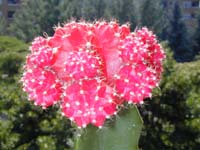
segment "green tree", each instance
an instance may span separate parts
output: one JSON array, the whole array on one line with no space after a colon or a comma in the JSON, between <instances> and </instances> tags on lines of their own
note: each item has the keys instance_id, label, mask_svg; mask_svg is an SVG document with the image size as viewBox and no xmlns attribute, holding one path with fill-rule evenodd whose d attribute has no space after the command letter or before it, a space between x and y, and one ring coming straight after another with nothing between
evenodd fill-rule
<instances>
[{"instance_id":1,"label":"green tree","mask_svg":"<svg viewBox=\"0 0 200 150\"><path fill-rule=\"evenodd\" d=\"M161 39L165 41L168 40L169 32L171 23L170 25L170 21L172 17L172 11L173 13L172 9L173 10L171 6L169 6L169 3L171 3L167 0L161 0L161 6L162 6L161 8L163 9L162 14L163 18L162 27L163 25L162 30L160 36Z\"/></svg>"},{"instance_id":2,"label":"green tree","mask_svg":"<svg viewBox=\"0 0 200 150\"><path fill-rule=\"evenodd\" d=\"M193 51L191 47L190 36L187 30L187 28L182 17L181 9L178 2L176 2L174 6L173 13L173 15L170 21L170 27L168 37L170 46L174 52L174 57L178 62L189 61L193 58Z\"/></svg>"},{"instance_id":3,"label":"green tree","mask_svg":"<svg viewBox=\"0 0 200 150\"><path fill-rule=\"evenodd\" d=\"M110 0L105 3L107 3L106 8L106 14L108 18L115 19L119 20L120 23L130 23L132 29L134 30L134 29L137 25L139 17L139 15L138 11L139 11L137 6L138 2L134 0L122 0L124 1L118 0Z\"/></svg>"},{"instance_id":4,"label":"green tree","mask_svg":"<svg viewBox=\"0 0 200 150\"><path fill-rule=\"evenodd\" d=\"M140 147L145 150L153 150L157 149L162 150L196 150L200 148L200 138L199 140L200 133L199 122L200 124L199 114L200 98L199 100L200 94L199 86L200 80L199 76L200 72L199 67L200 61L193 62L187 63L176 63L172 58L172 54L166 46L164 48L167 52L167 59L165 62L165 71L163 75L162 81L159 88L154 90L154 93L152 99L148 101L146 105L141 107L141 111L145 125L141 140Z\"/></svg>"},{"instance_id":5,"label":"green tree","mask_svg":"<svg viewBox=\"0 0 200 150\"><path fill-rule=\"evenodd\" d=\"M14 75L18 74L19 73L19 69L24 61L25 56L27 49L27 45L23 42L13 37L4 36L0 36L0 76L5 77L9 77L5 79L7 79L11 80L13 83L13 79Z\"/></svg>"},{"instance_id":6,"label":"green tree","mask_svg":"<svg viewBox=\"0 0 200 150\"><path fill-rule=\"evenodd\" d=\"M64 1L58 0L53 0L47 1L39 0L31 1L23 0L21 8L15 13L13 21L9 28L9 33L14 36L25 41L30 41L36 36L43 34L44 30L49 36L53 34L52 26L56 26L59 22L61 23L69 20L73 18L77 20L83 19L92 21L99 19L104 19L110 20L115 19L119 20L120 23L124 23L129 22L131 25L132 29L134 29L138 23L139 17L139 5L138 7L139 2L135 0L123 0L125 1L117 0L108 0L110 1L102 0L85 0L81 1L77 0L68 0Z\"/></svg>"},{"instance_id":7,"label":"green tree","mask_svg":"<svg viewBox=\"0 0 200 150\"><path fill-rule=\"evenodd\" d=\"M131 24L132 29L134 29L137 25L138 17L137 10L134 4L133 0L123 0L121 7L121 9L119 11L119 21L122 23L130 22Z\"/></svg>"},{"instance_id":8,"label":"green tree","mask_svg":"<svg viewBox=\"0 0 200 150\"><path fill-rule=\"evenodd\" d=\"M71 18L74 18L78 20L81 19L89 20L91 21L101 19L105 19L110 20L115 19L119 20L120 23L125 23L129 22L134 30L138 20L138 11L135 4L137 4L136 1L130 0L123 0L125 1L117 0L86 0L80 1L76 0L72 1L67 0L69 1L62 1L60 4L61 16L62 20L67 20Z\"/></svg>"},{"instance_id":9,"label":"green tree","mask_svg":"<svg viewBox=\"0 0 200 150\"><path fill-rule=\"evenodd\" d=\"M44 110L35 106L29 101L28 102L27 97L23 91L22 93L22 88L19 83L21 71L20 71L26 55L28 47L25 43L14 38L1 36L0 39L0 104L0 149L4 150L11 149L19 150L30 149L39 149L43 150L48 149L54 150L59 149L68 150L72 142L73 130L69 121L65 118L60 115L59 109L57 106Z\"/></svg>"},{"instance_id":10,"label":"green tree","mask_svg":"<svg viewBox=\"0 0 200 150\"><path fill-rule=\"evenodd\" d=\"M4 35L6 32L6 21L3 16L2 18L1 16L0 21L0 35Z\"/></svg>"},{"instance_id":11,"label":"green tree","mask_svg":"<svg viewBox=\"0 0 200 150\"><path fill-rule=\"evenodd\" d=\"M39 0L31 1L23 0L22 3L21 8L15 13L13 22L12 23L9 28L9 30L10 34L15 36L25 41L30 41L36 36L41 35L44 31L48 34L50 35L53 33L52 26L54 26L58 24L59 20L59 15L60 13L58 9L59 0L51 0L47 1Z\"/></svg>"},{"instance_id":12,"label":"green tree","mask_svg":"<svg viewBox=\"0 0 200 150\"><path fill-rule=\"evenodd\" d=\"M142 0L141 3L142 3L141 6L140 10L141 14L140 19L140 24L143 26L145 26L153 30L156 33L160 35L163 29L166 25L166 20L165 20L163 7L161 1L162 0Z\"/></svg>"},{"instance_id":13,"label":"green tree","mask_svg":"<svg viewBox=\"0 0 200 150\"><path fill-rule=\"evenodd\" d=\"M98 0L97 2L96 0L96 5L97 11L96 16L97 18L101 18L105 16L105 10L106 4L105 0Z\"/></svg>"},{"instance_id":14,"label":"green tree","mask_svg":"<svg viewBox=\"0 0 200 150\"><path fill-rule=\"evenodd\" d=\"M69 21L67 20L74 18L72 19L76 19L78 20L82 18L82 5L83 1L75 0L64 0L66 1L61 1L59 5L59 10L61 11L60 16L62 21Z\"/></svg>"},{"instance_id":15,"label":"green tree","mask_svg":"<svg viewBox=\"0 0 200 150\"><path fill-rule=\"evenodd\" d=\"M194 39L193 47L195 55L200 54L200 14L198 17L198 25L193 37Z\"/></svg>"},{"instance_id":16,"label":"green tree","mask_svg":"<svg viewBox=\"0 0 200 150\"><path fill-rule=\"evenodd\" d=\"M104 17L105 5L105 0L83 0L85 1L81 1L83 2L82 9L82 17L87 20L96 20Z\"/></svg>"}]
</instances>

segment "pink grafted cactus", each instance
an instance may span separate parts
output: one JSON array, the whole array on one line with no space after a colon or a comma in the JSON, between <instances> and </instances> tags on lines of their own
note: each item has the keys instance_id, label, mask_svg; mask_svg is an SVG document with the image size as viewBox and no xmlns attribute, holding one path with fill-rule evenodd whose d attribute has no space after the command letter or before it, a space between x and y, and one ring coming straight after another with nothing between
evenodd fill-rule
<instances>
[{"instance_id":1,"label":"pink grafted cactus","mask_svg":"<svg viewBox=\"0 0 200 150\"><path fill-rule=\"evenodd\" d=\"M46 38L38 37L33 41L30 48L31 52L27 57L24 73L22 78L24 90L28 93L29 99L34 101L36 105L46 108L60 101L62 114L76 123L78 127L85 127L90 124L101 127L106 119L117 113L117 106L122 105L124 101L135 104L143 103L144 98L151 97L152 89L158 85L162 70L162 61L165 57L164 52L156 39L155 35L145 27L132 33L126 24L121 26L116 22L97 22L92 23L84 22L71 22L55 29L55 34L51 37Z\"/></svg>"},{"instance_id":2,"label":"pink grafted cactus","mask_svg":"<svg viewBox=\"0 0 200 150\"><path fill-rule=\"evenodd\" d=\"M26 72L23 74L23 78L24 90L25 91L29 93L29 98L30 100L34 100L36 102L33 104L41 106L44 108L45 108L52 105L58 103L56 102L60 100L61 93L62 95L61 84L56 77L55 73L49 70L46 70L38 67L34 68L28 68Z\"/></svg>"},{"instance_id":3,"label":"pink grafted cactus","mask_svg":"<svg viewBox=\"0 0 200 150\"><path fill-rule=\"evenodd\" d=\"M86 127L87 124L91 123L97 126L102 126L106 118L108 118L112 115L116 113L116 102L117 98L115 98L113 88L112 88L105 83L99 79L93 79L89 80L83 80L77 83L75 82L68 86L64 92L64 100L62 104L62 110L64 114L65 115L71 119L71 120L76 122L78 126L81 126Z\"/></svg>"}]
</instances>

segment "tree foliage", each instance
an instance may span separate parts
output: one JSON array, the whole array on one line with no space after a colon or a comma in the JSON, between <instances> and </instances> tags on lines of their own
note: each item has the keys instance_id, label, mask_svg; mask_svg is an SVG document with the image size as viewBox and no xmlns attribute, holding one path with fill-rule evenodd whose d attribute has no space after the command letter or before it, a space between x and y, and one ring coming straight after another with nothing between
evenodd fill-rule
<instances>
[{"instance_id":1,"label":"tree foliage","mask_svg":"<svg viewBox=\"0 0 200 150\"><path fill-rule=\"evenodd\" d=\"M173 9L173 13L172 17L170 21L170 27L168 35L169 43L170 46L174 52L174 58L179 62L190 61L193 57L193 51L191 46L190 37L189 32L188 34L187 28L182 18L182 14L181 9L178 2L176 2Z\"/></svg>"},{"instance_id":2,"label":"tree foliage","mask_svg":"<svg viewBox=\"0 0 200 150\"><path fill-rule=\"evenodd\" d=\"M140 142L140 147L145 150L165 149L174 150L190 150L199 149L200 141L199 137L200 135L199 121L200 93L199 89L200 79L200 73L199 69L200 61L181 64L177 64L172 57L172 53L164 43L164 48L167 52L167 59L165 62L165 70L160 88L154 90L153 98L144 105L139 107L145 124ZM73 136L75 133L69 121L65 118L61 117L58 107L53 107L46 110L43 110L35 106L28 101L26 96L22 91L19 83L20 67L23 61L20 61L18 65L13 65L10 69L6 66L0 65L0 93L1 91L0 100L0 149L69 149L70 145L73 145ZM1 41L2 41L0 49L1 62L9 64L15 64L19 57L24 60L25 49L27 49L27 45L20 41L14 38L4 37L0 37ZM19 55L12 55L12 59L3 56L10 53L14 53ZM10 70L17 70L13 71L9 72Z\"/></svg>"},{"instance_id":3,"label":"tree foliage","mask_svg":"<svg viewBox=\"0 0 200 150\"><path fill-rule=\"evenodd\" d=\"M82 19L91 21L99 19L103 19L110 20L114 19L119 20L120 23L129 23L134 31L135 27L141 24L149 27L155 31L160 32L163 26L160 26L161 21L162 11L161 6L159 2L161 0L154 0L155 2L142 1L134 0L97 0L64 0L66 1L58 0L52 0L48 1L38 0L33 1L23 0L21 8L16 12L14 16L14 20L9 28L9 33L17 37L22 40L27 41L31 41L35 36L43 34L44 31L49 35L53 35L53 31L52 27L57 25L59 22L62 23L69 20L74 18L78 20ZM156 6L153 5L156 4Z\"/></svg>"},{"instance_id":4,"label":"tree foliage","mask_svg":"<svg viewBox=\"0 0 200 150\"><path fill-rule=\"evenodd\" d=\"M106 9L111 9L110 12L110 15L115 18L119 20L120 23L130 23L132 29L134 30L137 25L138 25L139 17L139 2L137 2L134 0L126 0L122 1L120 0L116 0L118 1L113 1L109 3L108 4L109 7ZM110 11L108 11L106 11L108 12Z\"/></svg>"},{"instance_id":5,"label":"tree foliage","mask_svg":"<svg viewBox=\"0 0 200 150\"><path fill-rule=\"evenodd\" d=\"M18 12L14 16L14 20L10 26L8 30L10 35L13 35L22 40L30 42L35 37L43 34L46 36L53 34L53 29L52 27L56 26L60 23L66 22L72 19L77 20L84 20L91 21L101 19L111 20L113 19L117 20L121 23L130 23L132 31L137 27L146 26L155 32L160 38L165 40L169 40L169 44L174 52L174 58L179 62L189 61L192 60L194 55L198 53L198 29L195 35L195 39L194 46L195 52L193 51L189 33L182 17L181 10L178 2L174 3L173 11L170 9L173 13L169 12L164 6L165 6L166 1L162 0L140 0L142 1L134 0L81 0L52 0L46 1L40 0L30 1L26 0L22 0L22 5ZM0 33L5 31L3 26L1 24L0 29Z\"/></svg>"},{"instance_id":6,"label":"tree foliage","mask_svg":"<svg viewBox=\"0 0 200 150\"><path fill-rule=\"evenodd\" d=\"M199 125L200 121L199 116L200 98L199 100L200 94L199 86L200 80L200 71L199 69L200 61L193 62L180 64L175 63L170 52L165 63L165 70L161 84L159 89L155 89L152 100L147 104L141 108L141 113L143 114L143 118L145 125L143 136L141 139L141 147L146 150L162 149L173 150L195 150L200 148L200 140L199 138L200 134Z\"/></svg>"},{"instance_id":7,"label":"tree foliage","mask_svg":"<svg viewBox=\"0 0 200 150\"><path fill-rule=\"evenodd\" d=\"M61 20L67 21L66 20L74 18L78 20L82 19L92 21L100 19L105 19L109 20L116 19L121 23L125 23L127 22L131 23L133 29L136 25L138 20L138 13L135 6L140 2L138 2L134 0L123 0L125 1L117 0L81 0L83 1L76 0L72 1L66 0L68 1L64 1L60 2L60 6L59 7L61 11Z\"/></svg>"},{"instance_id":8,"label":"tree foliage","mask_svg":"<svg viewBox=\"0 0 200 150\"><path fill-rule=\"evenodd\" d=\"M60 111L57 107L53 107L46 110L43 110L37 107L32 104L27 100L27 96L22 91L22 87L19 82L21 73L20 71L23 63L25 59L25 55L27 52L28 46L24 43L14 38L0 36L0 94L1 92L0 99L0 149L4 150L11 149L20 149L18 150L27 149L50 149L54 150L59 149L69 149L72 136L73 135L72 128L69 121L65 118L60 115Z\"/></svg>"},{"instance_id":9,"label":"tree foliage","mask_svg":"<svg viewBox=\"0 0 200 150\"><path fill-rule=\"evenodd\" d=\"M47 1L39 0L30 1L28 0L24 0L23 2L22 0L21 8L15 13L13 22L12 23L9 28L9 30L10 34L15 36L25 41L29 41L33 39L36 36L43 34L44 30L47 34L52 35L53 31L52 27L58 23L59 21L59 12L57 7L59 2L59 0L51 0Z\"/></svg>"},{"instance_id":10,"label":"tree foliage","mask_svg":"<svg viewBox=\"0 0 200 150\"><path fill-rule=\"evenodd\" d=\"M5 76L9 77L13 77L15 75L19 73L19 68L20 70L21 65L24 61L25 53L27 50L27 45L21 41L20 41L13 37L4 36L0 36L0 75L5 77ZM11 79L13 78L8 78Z\"/></svg>"},{"instance_id":11,"label":"tree foliage","mask_svg":"<svg viewBox=\"0 0 200 150\"><path fill-rule=\"evenodd\" d=\"M194 53L196 54L200 54L200 15L199 13L198 20L198 25L193 37L194 40L193 45Z\"/></svg>"},{"instance_id":12,"label":"tree foliage","mask_svg":"<svg viewBox=\"0 0 200 150\"><path fill-rule=\"evenodd\" d=\"M140 8L140 14L141 14L140 18L140 22L141 26L146 26L151 29L155 32L160 35L167 24L166 23L167 21L164 15L163 7L161 1L162 0L141 0L143 1Z\"/></svg>"},{"instance_id":13,"label":"tree foliage","mask_svg":"<svg viewBox=\"0 0 200 150\"><path fill-rule=\"evenodd\" d=\"M5 35L6 33L6 29L7 31L6 26L6 22L3 16L2 18L1 16L0 21L0 35Z\"/></svg>"}]
</instances>

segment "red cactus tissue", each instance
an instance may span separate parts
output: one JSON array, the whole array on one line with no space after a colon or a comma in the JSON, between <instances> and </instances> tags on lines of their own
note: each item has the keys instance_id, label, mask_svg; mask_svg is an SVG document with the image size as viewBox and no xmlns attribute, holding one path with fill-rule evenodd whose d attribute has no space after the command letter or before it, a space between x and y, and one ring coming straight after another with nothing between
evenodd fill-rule
<instances>
[{"instance_id":1,"label":"red cactus tissue","mask_svg":"<svg viewBox=\"0 0 200 150\"><path fill-rule=\"evenodd\" d=\"M152 89L158 85L162 70L162 61L165 57L164 52L156 39L155 35L146 28L143 28L131 33L129 26L125 24L120 26L117 22L97 22L92 23L84 22L70 22L61 27L60 26L55 29L55 34L51 37L46 38L40 37L35 38L30 47L31 52L27 57L22 79L23 83L23 88L28 94L30 100L34 101L35 104L46 108L59 102L63 114L71 120L75 122L79 127L85 127L90 124L101 127L106 119L117 113L117 106L122 104L124 101L135 104L139 103L143 103L143 99L151 96Z\"/></svg>"}]
</instances>

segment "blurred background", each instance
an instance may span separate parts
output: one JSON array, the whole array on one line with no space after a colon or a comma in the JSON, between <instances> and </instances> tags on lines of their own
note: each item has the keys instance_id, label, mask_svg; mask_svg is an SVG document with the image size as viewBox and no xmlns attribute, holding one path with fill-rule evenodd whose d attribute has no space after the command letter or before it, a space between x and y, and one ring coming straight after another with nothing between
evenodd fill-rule
<instances>
[{"instance_id":1,"label":"blurred background","mask_svg":"<svg viewBox=\"0 0 200 150\"><path fill-rule=\"evenodd\" d=\"M103 20L117 20L121 23L130 23L132 31L136 28L146 26L152 30L157 35L167 54L167 58L164 63L165 71L163 75L160 87L154 90L153 97L147 101L139 108L144 121L144 125L139 146L141 150L200 150L200 4L199 0L0 0L0 150L68 150L73 148L75 130L70 121L60 115L59 108L56 106L43 110L35 106L28 101L25 93L23 93L19 80L22 73L22 66L24 63L26 54L28 53L28 46L34 37L45 34L51 36L54 31L52 27L72 19L92 21L100 19Z\"/></svg>"}]
</instances>

